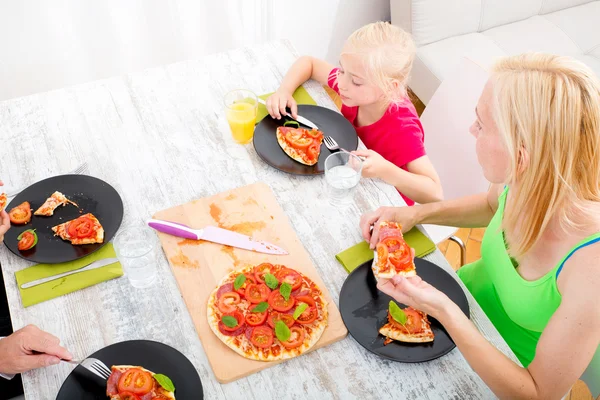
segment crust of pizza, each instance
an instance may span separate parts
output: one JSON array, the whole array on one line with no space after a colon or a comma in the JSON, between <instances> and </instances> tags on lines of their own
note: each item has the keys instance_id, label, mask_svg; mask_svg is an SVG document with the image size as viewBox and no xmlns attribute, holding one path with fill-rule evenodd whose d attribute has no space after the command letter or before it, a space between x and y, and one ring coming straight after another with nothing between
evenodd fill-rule
<instances>
[{"instance_id":1,"label":"crust of pizza","mask_svg":"<svg viewBox=\"0 0 600 400\"><path fill-rule=\"evenodd\" d=\"M292 349L287 349L281 345L275 335L273 345L268 349L262 349L255 346L250 342L245 333L237 336L228 336L221 333L218 327L221 314L217 306L217 293L220 287L228 283L232 283L240 273L248 273L252 271L254 267L250 266L240 270L234 271L224 277L209 297L207 305L207 312L208 324L215 335L225 344L230 348L243 357L254 360L266 362L293 358L309 351L319 340L328 324L328 312L327 308L328 304L325 300L320 290L309 278L299 272L303 279L303 286L313 287L312 296L316 303L319 312L319 316L313 323L303 326L306 335L304 343L300 346ZM314 293L318 290L318 294Z\"/></svg>"},{"instance_id":2,"label":"crust of pizza","mask_svg":"<svg viewBox=\"0 0 600 400\"><path fill-rule=\"evenodd\" d=\"M79 245L99 243L103 243L104 237L104 230L102 226L96 217L93 214L89 213L82 216L87 217L91 219L94 223L95 235L87 238L71 238L68 232L68 225L77 219L71 220L59 225L52 227L52 231L56 234L54 235L57 236L64 240L70 241L74 245Z\"/></svg>"},{"instance_id":3,"label":"crust of pizza","mask_svg":"<svg viewBox=\"0 0 600 400\"><path fill-rule=\"evenodd\" d=\"M312 166L317 164L319 158L320 150L320 146L322 141L322 137L319 143L319 152L316 157L314 162L306 160L306 154L290 146L281 130L281 127L278 127L276 131L276 135L278 143L280 146L288 156L296 161L305 165Z\"/></svg>"},{"instance_id":4,"label":"crust of pizza","mask_svg":"<svg viewBox=\"0 0 600 400\"><path fill-rule=\"evenodd\" d=\"M396 324L389 321L379 329L379 333L385 336L389 339L403 342L416 343L426 343L434 341L434 335L426 314L420 311L418 311L423 317L421 321L422 328L421 332L415 333L410 333Z\"/></svg>"},{"instance_id":5,"label":"crust of pizza","mask_svg":"<svg viewBox=\"0 0 600 400\"><path fill-rule=\"evenodd\" d=\"M140 366L122 365L116 365L111 367L111 370L117 370L121 372L125 372L125 371L133 368L140 369L151 374L153 377L155 373ZM172 400L176 400L174 392L167 391L163 388L155 381L155 387L158 392L156 395L160 395ZM121 397L118 395L110 396L110 400L121 400Z\"/></svg>"},{"instance_id":6,"label":"crust of pizza","mask_svg":"<svg viewBox=\"0 0 600 400\"><path fill-rule=\"evenodd\" d=\"M5 208L7 204L7 197L6 193L0 193L0 212L2 212Z\"/></svg>"},{"instance_id":7,"label":"crust of pizza","mask_svg":"<svg viewBox=\"0 0 600 400\"><path fill-rule=\"evenodd\" d=\"M78 205L70 200L63 194L60 192L56 191L48 198L47 198L43 205L38 208L34 213L34 215L43 216L53 216L54 210L60 206L64 206L69 203L74 205L74 206L78 207Z\"/></svg>"}]
</instances>

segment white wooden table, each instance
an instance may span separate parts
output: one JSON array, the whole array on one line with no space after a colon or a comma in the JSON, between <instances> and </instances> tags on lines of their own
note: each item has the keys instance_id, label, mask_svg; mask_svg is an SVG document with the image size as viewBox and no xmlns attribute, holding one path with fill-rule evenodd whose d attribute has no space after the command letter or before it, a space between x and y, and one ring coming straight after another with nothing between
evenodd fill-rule
<instances>
[{"instance_id":1,"label":"white wooden table","mask_svg":"<svg viewBox=\"0 0 600 400\"><path fill-rule=\"evenodd\" d=\"M124 226L141 222L157 211L201 197L262 180L271 186L315 264L336 303L347 272L334 259L335 254L361 240L358 225L360 214L382 205L403 205L395 189L380 182L362 180L357 190L355 204L345 209L336 209L327 202L324 176L310 177L292 176L277 171L262 162L251 145L242 146L233 142L223 112L222 97L230 89L247 88L259 94L274 91L297 55L288 42L276 42L259 47L218 54L199 60L180 63L0 103L0 177L16 186L67 172L84 160L90 164L89 173L112 184L122 196L125 209ZM226 385L216 382L166 259L162 254L159 263L159 282L151 288L138 290L131 287L126 278L111 281L27 308L23 308L13 274L29 265L2 246L0 255L14 329L32 323L58 336L78 359L115 342L134 339L150 339L166 343L184 353L197 369L203 383L205 399L325 399L444 398L477 399L494 397L492 393L470 367L457 349L439 359L421 364L401 364L378 358L358 345L351 336L335 344ZM26 399L53 399L73 366L64 364L25 373L23 379ZM472 320L489 340L511 358L515 357L472 297L468 294ZM334 104L316 82L304 85L319 105L335 109ZM451 272L451 267L437 250L426 258Z\"/></svg>"}]
</instances>

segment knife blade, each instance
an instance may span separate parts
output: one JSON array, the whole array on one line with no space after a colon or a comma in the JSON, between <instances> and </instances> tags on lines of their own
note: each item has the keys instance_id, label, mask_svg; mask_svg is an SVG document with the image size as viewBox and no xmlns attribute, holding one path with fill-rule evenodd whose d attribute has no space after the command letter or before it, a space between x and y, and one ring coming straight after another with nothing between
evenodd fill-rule
<instances>
[{"instance_id":1,"label":"knife blade","mask_svg":"<svg viewBox=\"0 0 600 400\"><path fill-rule=\"evenodd\" d=\"M74 274L99 268L118 262L118 258L109 258L97 260L89 264L74 270L44 278L39 279L29 282L22 284L20 288L26 289L35 286L67 276Z\"/></svg>"},{"instance_id":2,"label":"knife blade","mask_svg":"<svg viewBox=\"0 0 600 400\"><path fill-rule=\"evenodd\" d=\"M185 225L173 222L154 219L150 219L147 224L155 230L172 235L193 240L203 240L234 247L264 253L278 255L288 255L287 251L271 243L265 241L255 240L249 236L214 226L208 226L202 229L193 229Z\"/></svg>"},{"instance_id":3,"label":"knife blade","mask_svg":"<svg viewBox=\"0 0 600 400\"><path fill-rule=\"evenodd\" d=\"M297 118L294 119L291 114L291 111L286 106L286 110L288 113L287 117L300 123L301 124L317 130L319 129L318 126L311 121L304 117L300 115L297 115ZM266 102L262 99L258 98L259 103L260 103L265 106L266 106Z\"/></svg>"}]
</instances>

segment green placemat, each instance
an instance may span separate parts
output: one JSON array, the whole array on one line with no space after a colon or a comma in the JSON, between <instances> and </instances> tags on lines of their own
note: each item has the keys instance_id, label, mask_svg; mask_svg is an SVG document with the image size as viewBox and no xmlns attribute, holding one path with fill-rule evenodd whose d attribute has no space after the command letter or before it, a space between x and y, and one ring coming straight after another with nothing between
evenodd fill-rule
<instances>
[{"instance_id":1,"label":"green placemat","mask_svg":"<svg viewBox=\"0 0 600 400\"><path fill-rule=\"evenodd\" d=\"M28 282L81 268L97 260L116 257L112 243L108 243L99 250L86 257L70 262L58 264L38 264L19 271L15 273L17 283L21 295L23 306L26 307L76 291L96 284L105 281L119 277L123 275L123 271L120 263L116 262L103 267L71 275L25 289L21 289L21 285Z\"/></svg>"},{"instance_id":2,"label":"green placemat","mask_svg":"<svg viewBox=\"0 0 600 400\"><path fill-rule=\"evenodd\" d=\"M336 258L344 267L349 273L362 264L373 259L374 255L367 242L363 241L337 254ZM408 232L404 234L404 238L408 245L415 249L415 257L422 257L434 251L436 248L435 244L425 235L415 227Z\"/></svg>"},{"instance_id":3,"label":"green placemat","mask_svg":"<svg viewBox=\"0 0 600 400\"><path fill-rule=\"evenodd\" d=\"M301 86L294 92L293 97L298 104L302 104L317 105L314 99L311 97L303 86ZM259 123L264 117L268 115L266 107L262 104L258 104L257 115L256 123ZM264 100L274 93L268 93L263 95L257 96Z\"/></svg>"}]
</instances>

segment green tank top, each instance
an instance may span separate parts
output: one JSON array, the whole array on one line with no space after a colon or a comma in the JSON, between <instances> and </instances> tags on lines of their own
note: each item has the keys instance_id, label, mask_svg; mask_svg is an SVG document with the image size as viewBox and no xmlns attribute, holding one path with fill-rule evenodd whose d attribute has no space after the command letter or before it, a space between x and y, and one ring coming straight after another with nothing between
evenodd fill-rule
<instances>
[{"instance_id":1,"label":"green tank top","mask_svg":"<svg viewBox=\"0 0 600 400\"><path fill-rule=\"evenodd\" d=\"M542 277L534 281L527 281L519 275L507 251L501 226L508 190L507 187L499 198L499 208L487 227L481 246L481 259L458 270L459 276L523 365L527 367L534 358L537 344L542 332L561 302L561 295L557 286L557 278L567 260L579 249L600 241L600 233L590 236L571 249L555 267ZM600 393L600 347L582 378L594 393ZM591 387L592 382L598 387Z\"/></svg>"}]
</instances>

